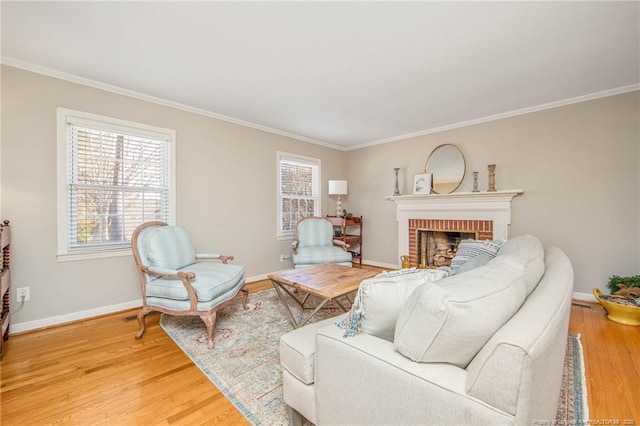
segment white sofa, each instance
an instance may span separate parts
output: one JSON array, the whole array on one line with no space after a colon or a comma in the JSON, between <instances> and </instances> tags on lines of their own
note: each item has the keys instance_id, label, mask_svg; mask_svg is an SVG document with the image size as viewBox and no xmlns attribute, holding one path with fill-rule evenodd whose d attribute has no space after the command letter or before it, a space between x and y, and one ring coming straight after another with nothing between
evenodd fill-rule
<instances>
[{"instance_id":1,"label":"white sofa","mask_svg":"<svg viewBox=\"0 0 640 426\"><path fill-rule=\"evenodd\" d=\"M573 271L570 261L560 249L552 247L545 251L535 237L522 235L506 242L495 258L485 265L420 287L404 303L397 320L393 342L362 332L352 337L344 337L344 331L334 324L340 317L311 324L283 335L280 343L284 397L293 424L301 423L304 417L316 425L432 424L530 424L535 420L555 420L560 391L573 286ZM498 327L485 333L503 314L493 315L514 298L516 307ZM428 288L436 286L438 292L450 292L443 298ZM446 332L455 338L449 341L438 341ZM495 285L499 286L483 295L481 290ZM428 330L439 321L443 322L437 330ZM467 325L456 323L456 318L465 320ZM485 306L478 311L478 301ZM484 333L488 336L475 339Z\"/></svg>"}]
</instances>

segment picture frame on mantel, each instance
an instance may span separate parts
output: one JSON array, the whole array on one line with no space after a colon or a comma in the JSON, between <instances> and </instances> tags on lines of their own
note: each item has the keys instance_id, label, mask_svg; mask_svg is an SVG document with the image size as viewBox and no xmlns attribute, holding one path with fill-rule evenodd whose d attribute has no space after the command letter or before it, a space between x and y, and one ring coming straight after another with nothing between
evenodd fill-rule
<instances>
[{"instance_id":1,"label":"picture frame on mantel","mask_svg":"<svg viewBox=\"0 0 640 426\"><path fill-rule=\"evenodd\" d=\"M432 173L425 173L421 174L414 174L413 193L415 195L422 195L431 193L432 185Z\"/></svg>"}]
</instances>

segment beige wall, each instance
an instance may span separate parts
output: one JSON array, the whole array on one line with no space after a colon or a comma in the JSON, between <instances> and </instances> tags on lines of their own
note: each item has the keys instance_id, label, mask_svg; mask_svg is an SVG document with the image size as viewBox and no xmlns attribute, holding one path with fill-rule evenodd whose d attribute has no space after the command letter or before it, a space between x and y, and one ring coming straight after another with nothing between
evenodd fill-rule
<instances>
[{"instance_id":1,"label":"beige wall","mask_svg":"<svg viewBox=\"0 0 640 426\"><path fill-rule=\"evenodd\" d=\"M59 263L56 256L57 241L56 158L56 110L58 106L174 129L177 133L177 223L191 229L197 250L236 255L235 263L245 265L248 278L291 267L291 263L280 263L279 254L290 253L290 242L276 239L276 151L282 151L318 158L322 160L323 214L334 211L336 203L326 195L328 179L346 178L346 153L214 119L10 67L2 68L2 214L13 224L12 259L12 279L14 287L31 286L31 300L13 318L12 323L25 323L129 302L141 298L132 256Z\"/></svg>"},{"instance_id":2,"label":"beige wall","mask_svg":"<svg viewBox=\"0 0 640 426\"><path fill-rule=\"evenodd\" d=\"M393 167L400 167L401 193L409 193L414 173L423 172L427 157L436 146L443 143L453 143L461 149L467 161L467 172L459 191L470 191L472 187L472 171L479 171L479 188L487 190L487 164L496 163L496 189L524 189L524 194L513 200L511 236L530 233L539 237L545 246L556 245L566 251L575 266L576 292L589 293L594 286L605 290L608 276L640 273L639 145L640 105L638 92L625 94L566 106L348 152L349 200L366 219L365 258L385 263L398 264L397 231L394 203L383 198L393 193Z\"/></svg>"},{"instance_id":3,"label":"beige wall","mask_svg":"<svg viewBox=\"0 0 640 426\"><path fill-rule=\"evenodd\" d=\"M336 201L325 194L327 180L345 178L349 180L349 195L343 199L348 211L365 216L364 259L374 263L398 265L395 205L383 198L393 192L393 167L400 167L401 193L408 193L414 173L422 172L430 151L440 143L455 143L466 156L468 172L460 190L469 191L472 185L471 171L480 171L480 189L487 189L487 164L495 162L497 189L523 189L525 193L513 201L511 236L529 232L539 237L545 245L556 245L568 252L576 271L576 291L589 293L592 287L604 288L611 274L637 274L640 269L640 177L639 92L596 100L348 152L334 150L191 113L13 68L2 66L2 214L13 224L12 265L13 286L31 286L31 300L13 319L13 323L31 324L83 311L90 312L140 299L132 257L58 263L56 256L56 107L60 106L173 129L177 131L177 223L191 229L198 250L235 254L236 262L246 266L248 278L289 267L291 263L279 263L279 254L290 252L289 242L276 239L276 151L284 151L322 159L323 214L333 213Z\"/></svg>"}]
</instances>

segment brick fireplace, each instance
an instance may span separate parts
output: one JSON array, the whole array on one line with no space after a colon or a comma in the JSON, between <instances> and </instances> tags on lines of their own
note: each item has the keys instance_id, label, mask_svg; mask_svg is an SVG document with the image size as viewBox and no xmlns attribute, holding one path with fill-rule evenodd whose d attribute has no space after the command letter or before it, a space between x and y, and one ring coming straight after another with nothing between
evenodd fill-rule
<instances>
[{"instance_id":1,"label":"brick fireplace","mask_svg":"<svg viewBox=\"0 0 640 426\"><path fill-rule=\"evenodd\" d=\"M522 190L501 190L503 191L474 193L466 192L447 194L410 195L385 197L396 204L396 215L398 223L398 260L400 255L409 255L413 266L418 266L416 259L417 251L416 243L418 229L472 232L476 234L478 239L507 239L509 234L511 203L512 199L523 192Z\"/></svg>"},{"instance_id":2,"label":"brick fireplace","mask_svg":"<svg viewBox=\"0 0 640 426\"><path fill-rule=\"evenodd\" d=\"M409 219L408 229L409 237L409 254L412 266L418 266L422 264L429 266L448 266L450 262L445 262L440 265L437 261L433 263L433 255L424 252L427 238L425 234L433 234L433 233L454 235L460 238L470 238L482 240L489 240L493 239L493 221L489 220L462 220L440 219ZM425 263L425 255L429 258ZM421 253L421 247L423 247L423 251Z\"/></svg>"}]
</instances>

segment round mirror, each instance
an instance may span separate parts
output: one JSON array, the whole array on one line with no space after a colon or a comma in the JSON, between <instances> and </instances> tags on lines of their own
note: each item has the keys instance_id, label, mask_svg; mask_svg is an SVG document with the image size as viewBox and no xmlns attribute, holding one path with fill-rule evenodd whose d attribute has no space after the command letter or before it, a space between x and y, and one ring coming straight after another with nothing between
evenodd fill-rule
<instances>
[{"instance_id":1,"label":"round mirror","mask_svg":"<svg viewBox=\"0 0 640 426\"><path fill-rule=\"evenodd\" d=\"M435 148L429 157L425 166L425 173L432 173L432 178L433 192L439 194L449 194L458 188L464 176L466 167L464 158L461 152L456 146L449 144L444 144Z\"/></svg>"}]
</instances>

